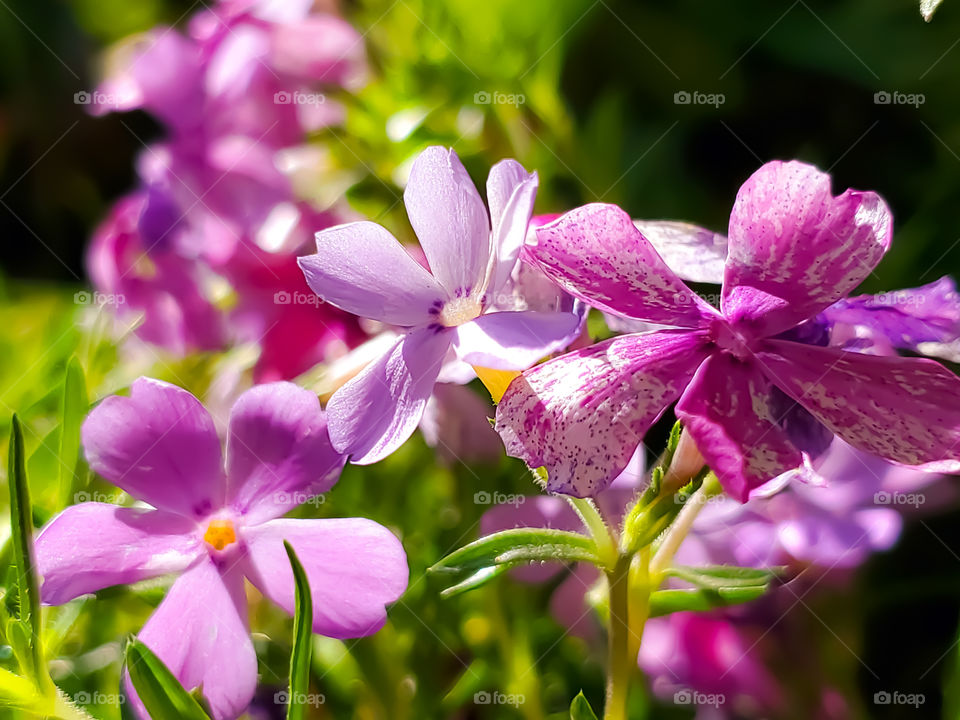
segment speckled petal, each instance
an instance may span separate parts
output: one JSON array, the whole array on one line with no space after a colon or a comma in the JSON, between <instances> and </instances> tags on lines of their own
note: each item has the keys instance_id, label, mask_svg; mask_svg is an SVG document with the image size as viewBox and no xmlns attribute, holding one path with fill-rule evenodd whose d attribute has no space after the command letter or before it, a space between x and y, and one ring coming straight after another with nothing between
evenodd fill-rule
<instances>
[{"instance_id":1,"label":"speckled petal","mask_svg":"<svg viewBox=\"0 0 960 720\"><path fill-rule=\"evenodd\" d=\"M725 353L716 353L703 364L676 407L676 413L696 442L697 446L727 492L742 501L746 501L750 491L782 473L800 465L802 461L801 453L790 442L786 434L779 426L771 407L770 384L755 364L742 362Z\"/></svg>"},{"instance_id":2,"label":"speckled petal","mask_svg":"<svg viewBox=\"0 0 960 720\"><path fill-rule=\"evenodd\" d=\"M548 490L582 497L594 495L607 487L625 467L648 429L670 403L680 394L699 364L707 357L706 340L701 334L681 331L665 331L641 335L625 335L565 355L532 369L513 381L498 406L496 428L504 441L508 454L523 459L532 467L546 466L549 474Z\"/></svg>"},{"instance_id":3,"label":"speckled petal","mask_svg":"<svg viewBox=\"0 0 960 720\"><path fill-rule=\"evenodd\" d=\"M757 355L764 373L784 391L807 409L836 434L856 448L902 464L913 465L960 459L960 379L938 363L929 359L873 356L771 339Z\"/></svg>"},{"instance_id":4,"label":"speckled petal","mask_svg":"<svg viewBox=\"0 0 960 720\"><path fill-rule=\"evenodd\" d=\"M830 176L803 162L774 162L765 164L745 182L738 194L729 223L729 246L721 304L725 317L756 337L770 336L793 327L847 295L873 270L889 247L892 233L892 217L886 204L876 193L848 190L835 198L831 193Z\"/></svg>"},{"instance_id":5,"label":"speckled petal","mask_svg":"<svg viewBox=\"0 0 960 720\"><path fill-rule=\"evenodd\" d=\"M563 288L596 308L621 316L687 328L701 327L716 312L689 289L664 262L626 213L616 206L607 204L590 204L571 211L556 221L536 229L536 244L527 248L527 255Z\"/></svg>"}]
</instances>

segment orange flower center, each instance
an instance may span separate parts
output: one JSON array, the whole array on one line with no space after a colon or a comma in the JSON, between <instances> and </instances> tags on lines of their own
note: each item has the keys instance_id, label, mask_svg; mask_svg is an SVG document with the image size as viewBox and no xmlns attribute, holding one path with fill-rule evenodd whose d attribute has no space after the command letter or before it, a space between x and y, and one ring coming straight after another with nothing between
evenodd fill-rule
<instances>
[{"instance_id":1,"label":"orange flower center","mask_svg":"<svg viewBox=\"0 0 960 720\"><path fill-rule=\"evenodd\" d=\"M218 551L223 550L226 546L236 542L236 535L233 523L227 519L213 519L208 525L203 539L211 546Z\"/></svg>"}]
</instances>

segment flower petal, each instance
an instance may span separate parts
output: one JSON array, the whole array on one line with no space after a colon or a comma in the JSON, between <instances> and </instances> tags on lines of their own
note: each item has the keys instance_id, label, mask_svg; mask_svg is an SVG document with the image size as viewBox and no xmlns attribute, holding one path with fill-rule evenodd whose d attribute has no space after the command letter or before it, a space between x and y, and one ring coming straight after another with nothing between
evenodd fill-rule
<instances>
[{"instance_id":1,"label":"flower petal","mask_svg":"<svg viewBox=\"0 0 960 720\"><path fill-rule=\"evenodd\" d=\"M179 515L156 510L126 508L104 503L84 502L65 509L46 524L35 541L37 569L42 579L41 594L44 604L59 605L81 595L115 585L131 583L185 569L197 558L202 549L195 522Z\"/></svg>"},{"instance_id":2,"label":"flower petal","mask_svg":"<svg viewBox=\"0 0 960 720\"><path fill-rule=\"evenodd\" d=\"M259 522L279 516L313 496L328 491L335 483L346 459L332 447L328 434L326 417L315 394L288 382L279 382L257 386L244 392L235 403L231 412L229 436L227 446L228 503L245 516L247 522Z\"/></svg>"},{"instance_id":3,"label":"flower petal","mask_svg":"<svg viewBox=\"0 0 960 720\"><path fill-rule=\"evenodd\" d=\"M727 250L727 238L723 235L689 223L676 221L634 220L634 224L655 249L667 266L683 280L702 283L722 284Z\"/></svg>"},{"instance_id":4,"label":"flower petal","mask_svg":"<svg viewBox=\"0 0 960 720\"><path fill-rule=\"evenodd\" d=\"M505 370L524 370L551 353L564 349L579 335L585 314L522 311L518 312L493 312L481 316L456 328L454 344L459 358L472 365Z\"/></svg>"},{"instance_id":5,"label":"flower petal","mask_svg":"<svg viewBox=\"0 0 960 720\"><path fill-rule=\"evenodd\" d=\"M265 595L291 615L294 609L294 584L292 572L283 545L284 540L290 542L304 567L311 588L314 632L340 639L366 636L377 632L386 622L386 605L397 600L407 587L409 572L403 547L395 535L381 525L363 518L304 520L280 519L247 529L248 553L248 577Z\"/></svg>"},{"instance_id":6,"label":"flower petal","mask_svg":"<svg viewBox=\"0 0 960 720\"><path fill-rule=\"evenodd\" d=\"M902 464L913 465L960 459L960 379L935 361L917 358L883 357L854 353L779 340L769 340L765 345L766 350L758 353L764 373L785 392L844 440L856 448Z\"/></svg>"},{"instance_id":7,"label":"flower petal","mask_svg":"<svg viewBox=\"0 0 960 720\"><path fill-rule=\"evenodd\" d=\"M247 626L243 576L238 570L220 571L209 558L205 558L176 580L164 599L139 633L138 638L158 656L188 691L200 687L212 710L215 720L232 720L243 712L253 697L257 682L257 659ZM148 717L127 676L125 680L128 695L140 717Z\"/></svg>"},{"instance_id":8,"label":"flower petal","mask_svg":"<svg viewBox=\"0 0 960 720\"><path fill-rule=\"evenodd\" d=\"M355 222L319 231L316 236L318 253L299 258L298 262L311 289L326 302L353 314L401 326L410 326L431 322L447 295L434 277L413 259L387 230L372 222Z\"/></svg>"},{"instance_id":9,"label":"flower petal","mask_svg":"<svg viewBox=\"0 0 960 720\"><path fill-rule=\"evenodd\" d=\"M390 350L341 387L331 398L327 406L330 436L334 447L349 456L354 464L371 464L389 455L411 435L420 421L452 339L450 332L430 327L414 331L398 339Z\"/></svg>"},{"instance_id":10,"label":"flower petal","mask_svg":"<svg viewBox=\"0 0 960 720\"><path fill-rule=\"evenodd\" d=\"M196 518L202 517L223 504L224 492L221 448L212 418L198 400L186 390L162 381L141 377L132 384L130 397L112 396L102 401L89 415L82 426L82 441L90 467L109 481L141 500L157 508Z\"/></svg>"},{"instance_id":11,"label":"flower petal","mask_svg":"<svg viewBox=\"0 0 960 720\"><path fill-rule=\"evenodd\" d=\"M803 162L767 162L744 183L738 194L729 223L729 247L721 303L724 315L758 337L773 335L799 324L848 294L874 269L889 247L892 234L892 216L884 201L876 193L848 190L838 197L831 196L830 176Z\"/></svg>"},{"instance_id":12,"label":"flower petal","mask_svg":"<svg viewBox=\"0 0 960 720\"><path fill-rule=\"evenodd\" d=\"M496 259L492 270L493 274L488 289L496 294L510 278L525 240L532 213L538 186L537 172L529 173L515 160L507 159L498 163L491 169L487 183L487 194L492 222L492 241Z\"/></svg>"},{"instance_id":13,"label":"flower petal","mask_svg":"<svg viewBox=\"0 0 960 720\"><path fill-rule=\"evenodd\" d=\"M881 350L877 354L884 354L888 346L943 358L955 362L960 360L960 295L952 278L947 276L921 287L842 299L828 308L821 315L831 329L831 345L862 352Z\"/></svg>"},{"instance_id":14,"label":"flower petal","mask_svg":"<svg viewBox=\"0 0 960 720\"><path fill-rule=\"evenodd\" d=\"M676 412L707 462L729 494L745 502L751 490L802 463L801 453L790 442L784 430L780 428L771 407L770 383L753 363L744 363L725 353L715 353L703 364L677 404Z\"/></svg>"},{"instance_id":15,"label":"flower petal","mask_svg":"<svg viewBox=\"0 0 960 720\"><path fill-rule=\"evenodd\" d=\"M472 180L453 150L433 145L423 151L414 161L404 195L404 200L410 222L427 257L432 273L449 294L456 297L469 295L477 290L485 279L491 255L490 226L486 208Z\"/></svg>"},{"instance_id":16,"label":"flower petal","mask_svg":"<svg viewBox=\"0 0 960 720\"><path fill-rule=\"evenodd\" d=\"M526 247L528 256L564 289L598 309L622 316L694 329L705 324L705 318L717 313L696 296L667 266L650 243L634 225L629 216L617 206L605 204L589 204L566 213L557 221L536 229L536 245Z\"/></svg>"},{"instance_id":17,"label":"flower petal","mask_svg":"<svg viewBox=\"0 0 960 720\"><path fill-rule=\"evenodd\" d=\"M510 456L522 458L531 467L547 466L548 490L582 497L595 494L607 487L627 465L649 427L681 392L707 354L704 337L694 332L662 331L649 334L621 336L557 358L531 369L513 381L498 406L496 427Z\"/></svg>"}]
</instances>

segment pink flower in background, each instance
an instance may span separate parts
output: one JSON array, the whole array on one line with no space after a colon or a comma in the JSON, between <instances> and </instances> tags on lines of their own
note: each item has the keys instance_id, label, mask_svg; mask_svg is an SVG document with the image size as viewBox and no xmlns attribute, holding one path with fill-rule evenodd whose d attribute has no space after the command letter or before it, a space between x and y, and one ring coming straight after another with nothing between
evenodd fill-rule
<instances>
[{"instance_id":1,"label":"pink flower in background","mask_svg":"<svg viewBox=\"0 0 960 720\"><path fill-rule=\"evenodd\" d=\"M452 351L461 362L500 369L520 369L569 344L579 332L583 315L559 309L498 311L500 295L512 297L513 275L528 228L538 180L513 160L502 161L491 169L487 185L489 213L455 151L432 146L421 153L413 164L404 198L409 217L429 264L429 271L415 261L388 231L372 222L355 222L317 233L317 253L299 260L308 283L322 300L357 315L408 329L393 346L335 393L328 404L333 445L357 464L371 464L389 455L409 437L419 423L441 369Z\"/></svg>"},{"instance_id":2,"label":"pink flower in background","mask_svg":"<svg viewBox=\"0 0 960 720\"><path fill-rule=\"evenodd\" d=\"M829 176L806 164L773 162L762 166L741 188L731 215L728 252L719 312L691 291L668 267L623 210L609 205L587 205L540 229L530 255L549 276L574 295L608 313L678 328L622 336L544 363L514 380L497 409L497 427L510 454L549 471L549 489L584 497L602 490L622 470L648 428L675 399L676 413L727 491L743 501L752 489L801 464L802 455L773 412L771 390L775 388L852 446L892 461L913 465L960 458L960 379L938 364L926 359L869 356L777 338L843 298L877 265L889 246L893 220L877 194L850 190L834 198Z\"/></svg>"},{"instance_id":3,"label":"pink flower in background","mask_svg":"<svg viewBox=\"0 0 960 720\"><path fill-rule=\"evenodd\" d=\"M42 601L56 605L106 587L174 573L181 575L138 635L188 688L201 687L218 720L238 717L252 699L257 681L257 660L248 630L244 577L288 613L294 610L294 584L282 541L291 542L305 568L312 592L314 632L337 638L359 637L376 632L386 621L385 607L403 594L409 577L405 555L399 540L385 528L367 519L282 519L284 513L334 485L345 459L330 446L325 419L316 396L287 382L261 385L242 394L231 411L225 464L212 418L194 396L179 387L142 377L132 385L130 397L110 396L92 411L82 427L83 445L91 468L149 507L122 507L90 501L66 508L43 528L35 543Z\"/></svg>"},{"instance_id":4,"label":"pink flower in background","mask_svg":"<svg viewBox=\"0 0 960 720\"><path fill-rule=\"evenodd\" d=\"M362 37L344 19L312 11L312 2L222 2L191 17L188 34L163 26L122 44L111 55L107 77L91 99L93 113L144 109L162 120L166 133L164 139L145 148L137 164L142 187L96 231L87 260L96 289L105 293L122 293L127 301L113 309L126 320L144 316L136 331L142 338L177 353L225 348L229 343L253 343L263 349L254 372L256 381L292 378L363 338L355 319L331 307L292 303L283 314L273 301L275 293L305 293L305 286L294 278L296 257L318 228L344 221L339 209L317 208L297 194L284 157L301 149L309 133L341 121L343 112L331 91L360 86L367 72ZM118 226L117 214L123 214L126 225ZM237 312L228 309L236 296Z\"/></svg>"}]
</instances>

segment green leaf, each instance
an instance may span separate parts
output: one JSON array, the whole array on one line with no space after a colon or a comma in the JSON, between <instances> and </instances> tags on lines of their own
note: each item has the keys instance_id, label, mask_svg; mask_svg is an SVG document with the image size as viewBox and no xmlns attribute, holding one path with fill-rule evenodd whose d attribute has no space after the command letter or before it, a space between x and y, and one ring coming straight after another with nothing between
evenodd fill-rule
<instances>
[{"instance_id":1,"label":"green leaf","mask_svg":"<svg viewBox=\"0 0 960 720\"><path fill-rule=\"evenodd\" d=\"M48 711L49 701L40 694L32 682L5 669L0 667L0 707L11 707L38 712Z\"/></svg>"},{"instance_id":2,"label":"green leaf","mask_svg":"<svg viewBox=\"0 0 960 720\"><path fill-rule=\"evenodd\" d=\"M761 569L732 566L712 566L698 567L676 566L666 570L665 574L681 579L699 588L718 591L736 588L760 587L765 591L783 570L779 568L773 569Z\"/></svg>"},{"instance_id":3,"label":"green leaf","mask_svg":"<svg viewBox=\"0 0 960 720\"><path fill-rule=\"evenodd\" d=\"M142 702L153 720L210 720L200 703L183 687L169 669L148 647L138 640L132 639L126 646L126 666L133 684Z\"/></svg>"},{"instance_id":4,"label":"green leaf","mask_svg":"<svg viewBox=\"0 0 960 720\"><path fill-rule=\"evenodd\" d=\"M72 356L67 365L61 404L61 424L59 442L60 493L63 505L69 505L77 481L77 467L80 460L80 432L82 423L89 409L89 403L83 370L76 358Z\"/></svg>"},{"instance_id":5,"label":"green leaf","mask_svg":"<svg viewBox=\"0 0 960 720\"><path fill-rule=\"evenodd\" d=\"M434 574L469 574L466 578L442 592L443 597L450 597L482 586L512 567L528 563L541 562L588 562L597 566L601 565L595 542L590 538L578 533L542 528L513 528L484 537L453 552L427 570Z\"/></svg>"},{"instance_id":6,"label":"green leaf","mask_svg":"<svg viewBox=\"0 0 960 720\"><path fill-rule=\"evenodd\" d=\"M723 588L719 590L699 589L672 589L655 591L650 595L649 617L659 617L676 612L687 611L703 612L718 608L749 602L762 596L767 591L767 586L750 586L737 588Z\"/></svg>"},{"instance_id":7,"label":"green leaf","mask_svg":"<svg viewBox=\"0 0 960 720\"><path fill-rule=\"evenodd\" d=\"M18 603L17 619L22 629L17 639L26 646L20 649L24 656L20 659L29 663L30 667L26 669L42 688L51 685L43 662L40 638L41 630L40 601L33 554L33 527L28 484L25 468L23 434L19 419L15 413L12 418L8 463L8 478L10 493L11 532L13 545Z\"/></svg>"},{"instance_id":8,"label":"green leaf","mask_svg":"<svg viewBox=\"0 0 960 720\"><path fill-rule=\"evenodd\" d=\"M429 571L435 573L472 571L504 563L518 564L528 562L587 562L598 564L595 544L592 539L578 533L542 528L514 528L483 537L455 551L432 566Z\"/></svg>"},{"instance_id":9,"label":"green leaf","mask_svg":"<svg viewBox=\"0 0 960 720\"><path fill-rule=\"evenodd\" d=\"M295 582L294 642L291 655L289 685L289 702L286 716L288 720L304 720L308 701L309 682L312 648L312 601L310 588L305 571L290 543L285 540L284 546L291 564Z\"/></svg>"},{"instance_id":10,"label":"green leaf","mask_svg":"<svg viewBox=\"0 0 960 720\"><path fill-rule=\"evenodd\" d=\"M441 597L448 598L456 596L483 586L499 577L511 568L514 565L506 564L485 567L478 570L464 580L441 591Z\"/></svg>"},{"instance_id":11,"label":"green leaf","mask_svg":"<svg viewBox=\"0 0 960 720\"><path fill-rule=\"evenodd\" d=\"M581 690L577 696L573 700L570 707L570 716L571 720L597 720L597 716L591 707L588 701Z\"/></svg>"}]
</instances>

